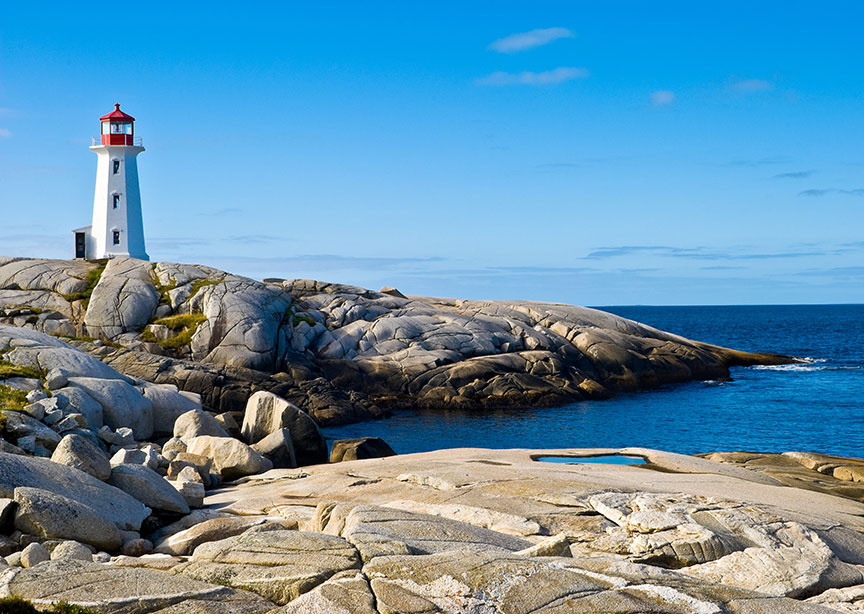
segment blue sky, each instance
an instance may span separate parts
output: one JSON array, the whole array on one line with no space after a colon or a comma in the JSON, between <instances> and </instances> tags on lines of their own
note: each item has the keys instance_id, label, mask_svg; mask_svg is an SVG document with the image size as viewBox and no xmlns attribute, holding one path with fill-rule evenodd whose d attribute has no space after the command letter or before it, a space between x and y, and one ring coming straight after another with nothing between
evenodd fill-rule
<instances>
[{"instance_id":1,"label":"blue sky","mask_svg":"<svg viewBox=\"0 0 864 614\"><path fill-rule=\"evenodd\" d=\"M546 300L590 305L864 302L864 45L860 44L861 2L731 2L347 3L145 3L113 9L104 3L5 3L0 18L0 254L71 257L73 228L90 223L96 157L86 149L102 115L117 101L133 116L147 150L139 159L145 226L151 259L204 263L254 277L305 277L370 286L393 285L408 293L477 298Z\"/></svg>"}]
</instances>

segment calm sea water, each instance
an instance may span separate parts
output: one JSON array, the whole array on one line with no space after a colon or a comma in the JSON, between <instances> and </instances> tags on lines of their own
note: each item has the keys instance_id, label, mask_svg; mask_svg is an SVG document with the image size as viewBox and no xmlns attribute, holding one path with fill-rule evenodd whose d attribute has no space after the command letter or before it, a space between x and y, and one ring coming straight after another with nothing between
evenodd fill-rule
<instances>
[{"instance_id":1,"label":"calm sea water","mask_svg":"<svg viewBox=\"0 0 864 614\"><path fill-rule=\"evenodd\" d=\"M399 454L454 447L523 448L599 447L641 446L685 453L738 450L767 451L805 450L864 458L864 305L822 305L818 306L600 307L607 311L694 339L743 350L771 351L808 359L805 365L733 368L731 381L694 382L619 396L611 400L576 403L565 407L481 412L406 410L382 420L324 429L327 438L375 436L385 439Z\"/></svg>"}]
</instances>

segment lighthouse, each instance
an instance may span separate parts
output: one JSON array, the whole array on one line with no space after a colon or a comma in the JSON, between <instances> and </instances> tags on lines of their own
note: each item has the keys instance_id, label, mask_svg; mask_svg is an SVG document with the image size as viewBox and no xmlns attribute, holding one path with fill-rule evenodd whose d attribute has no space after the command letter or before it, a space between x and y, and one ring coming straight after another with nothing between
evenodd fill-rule
<instances>
[{"instance_id":1,"label":"lighthouse","mask_svg":"<svg viewBox=\"0 0 864 614\"><path fill-rule=\"evenodd\" d=\"M113 111L100 118L101 126L99 144L94 137L90 150L97 154L97 171L93 207L92 226L75 229L75 258L97 259L126 256L149 261L145 246L142 212L137 163L137 155L144 151L140 137L135 137L134 126L135 118L122 111L118 102Z\"/></svg>"}]
</instances>

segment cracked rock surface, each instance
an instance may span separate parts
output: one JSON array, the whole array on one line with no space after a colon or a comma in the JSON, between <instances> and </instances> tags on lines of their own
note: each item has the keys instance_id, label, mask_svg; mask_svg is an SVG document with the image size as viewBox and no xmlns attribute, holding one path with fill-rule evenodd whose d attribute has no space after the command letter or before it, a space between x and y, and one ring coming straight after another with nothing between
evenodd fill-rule
<instances>
[{"instance_id":1,"label":"cracked rock surface","mask_svg":"<svg viewBox=\"0 0 864 614\"><path fill-rule=\"evenodd\" d=\"M556 405L672 382L727 377L729 365L788 362L787 357L739 352L691 340L594 309L551 303L458 300L404 295L394 289L378 292L352 286L299 279L257 281L203 266L115 258L101 270L96 262L0 258L0 322L66 336L95 337L112 345L81 345L129 375L201 394L208 405L221 411L238 410L254 390L268 390L299 406L322 425L350 422L380 416L383 411L409 406L467 409ZM95 275L99 282L88 290Z\"/></svg>"}]
</instances>

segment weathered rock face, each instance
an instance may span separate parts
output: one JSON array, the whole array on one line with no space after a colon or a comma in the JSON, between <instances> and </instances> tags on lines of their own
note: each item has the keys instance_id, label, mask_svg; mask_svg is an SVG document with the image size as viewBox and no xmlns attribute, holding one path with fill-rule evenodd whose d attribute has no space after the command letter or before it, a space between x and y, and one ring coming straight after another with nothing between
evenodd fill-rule
<instances>
[{"instance_id":1,"label":"weathered rock face","mask_svg":"<svg viewBox=\"0 0 864 614\"><path fill-rule=\"evenodd\" d=\"M254 594L146 569L114 566L74 560L70 561L52 561L27 570L10 568L0 572L0 589L3 593L33 600L52 602L66 601L71 604L98 608L104 612L178 614L184 613L243 614L267 611L273 607L272 603Z\"/></svg>"},{"instance_id":2,"label":"weathered rock face","mask_svg":"<svg viewBox=\"0 0 864 614\"><path fill-rule=\"evenodd\" d=\"M411 406L473 408L548 405L608 396L611 392L686 380L727 376L729 365L788 361L782 357L741 353L689 340L597 310L550 303L445 300L405 296L394 290L382 293L349 286L304 280L257 282L203 266L143 262L124 258L109 261L92 293L84 317L82 300L70 293L86 293L88 273L99 270L92 264L61 261L0 261L0 308L22 306L36 317L8 316L7 322L51 332L86 329L95 335L118 342L131 350L91 349L126 373L204 394L204 402L219 411L240 409L254 389L267 389L297 405L322 425L378 417L384 408ZM160 320L148 325L151 318L170 315L190 318L181 331ZM182 364L144 356L147 351L199 362Z\"/></svg>"},{"instance_id":3,"label":"weathered rock face","mask_svg":"<svg viewBox=\"0 0 864 614\"><path fill-rule=\"evenodd\" d=\"M202 580L253 590L277 603L283 604L316 586L337 572L360 567L359 559L353 547L344 540L333 536L263 527L253 528L238 536L203 544L196 548L190 563L175 568L175 572Z\"/></svg>"},{"instance_id":4,"label":"weathered rock face","mask_svg":"<svg viewBox=\"0 0 864 614\"><path fill-rule=\"evenodd\" d=\"M15 527L28 534L51 538L62 538L84 542L106 550L116 550L122 543L119 530L113 522L93 509L64 496L47 491L33 488L19 487L14 490L14 498L18 506L15 517Z\"/></svg>"},{"instance_id":5,"label":"weathered rock face","mask_svg":"<svg viewBox=\"0 0 864 614\"><path fill-rule=\"evenodd\" d=\"M93 337L110 339L127 332L141 330L148 322L158 305L160 296L153 284L153 268L148 262L125 257L110 259L90 298L84 321L88 333Z\"/></svg>"},{"instance_id":6,"label":"weathered rock face","mask_svg":"<svg viewBox=\"0 0 864 614\"><path fill-rule=\"evenodd\" d=\"M95 514L106 518L123 530L139 530L142 521L151 513L146 507L132 497L117 489L82 471L43 459L9 454L0 452L0 496L11 497L18 487L28 487L45 491L70 499L88 509Z\"/></svg>"}]
</instances>

